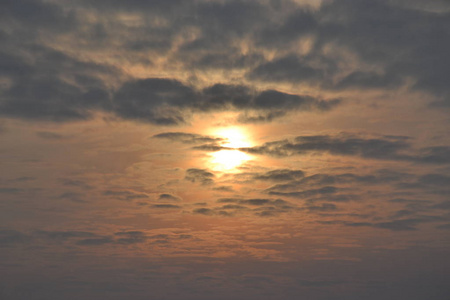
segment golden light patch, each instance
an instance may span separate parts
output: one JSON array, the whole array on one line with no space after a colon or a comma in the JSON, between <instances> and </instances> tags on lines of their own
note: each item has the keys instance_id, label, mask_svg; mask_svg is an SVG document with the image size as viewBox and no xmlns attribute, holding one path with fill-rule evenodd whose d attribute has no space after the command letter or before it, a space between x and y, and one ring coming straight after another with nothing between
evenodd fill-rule
<instances>
[{"instance_id":1,"label":"golden light patch","mask_svg":"<svg viewBox=\"0 0 450 300\"><path fill-rule=\"evenodd\" d=\"M251 146L250 140L247 133L242 129L238 127L229 127L227 128L223 128L216 131L215 130L215 135L225 139L224 144L223 142L222 146L230 148L236 148L247 147Z\"/></svg>"},{"instance_id":2,"label":"golden light patch","mask_svg":"<svg viewBox=\"0 0 450 300\"><path fill-rule=\"evenodd\" d=\"M224 139L223 143L220 145L223 147L230 148L228 149L221 150L210 154L210 163L212 168L219 171L230 171L236 168L252 158L251 156L237 149L238 148L246 147L250 147L251 145L249 136L246 131L239 127L227 127L214 131L214 135Z\"/></svg>"}]
</instances>

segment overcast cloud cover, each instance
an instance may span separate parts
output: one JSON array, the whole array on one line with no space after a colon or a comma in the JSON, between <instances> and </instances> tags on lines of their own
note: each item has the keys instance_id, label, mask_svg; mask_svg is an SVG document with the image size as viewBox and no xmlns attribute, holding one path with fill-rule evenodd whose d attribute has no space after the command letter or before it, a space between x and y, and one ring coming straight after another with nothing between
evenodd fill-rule
<instances>
[{"instance_id":1,"label":"overcast cloud cover","mask_svg":"<svg viewBox=\"0 0 450 300\"><path fill-rule=\"evenodd\" d=\"M78 0L4 0L0 2L0 258L0 298L5 300L36 299L275 300L281 299L342 300L446 300L450 298L450 109L450 3L446 0L283 0L238 1L230 0ZM229 128L241 130L237 140L223 133Z\"/></svg>"}]
</instances>

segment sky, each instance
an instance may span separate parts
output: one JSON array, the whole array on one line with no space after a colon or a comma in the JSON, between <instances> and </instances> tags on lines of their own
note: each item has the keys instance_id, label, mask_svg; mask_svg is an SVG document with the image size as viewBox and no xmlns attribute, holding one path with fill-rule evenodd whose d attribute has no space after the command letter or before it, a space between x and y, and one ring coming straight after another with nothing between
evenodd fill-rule
<instances>
[{"instance_id":1,"label":"sky","mask_svg":"<svg viewBox=\"0 0 450 300\"><path fill-rule=\"evenodd\" d=\"M450 101L450 2L446 0L147 0L1 0L0 13L0 298L7 300L149 299L156 300L380 300L446 300L450 298Z\"/></svg>"}]
</instances>

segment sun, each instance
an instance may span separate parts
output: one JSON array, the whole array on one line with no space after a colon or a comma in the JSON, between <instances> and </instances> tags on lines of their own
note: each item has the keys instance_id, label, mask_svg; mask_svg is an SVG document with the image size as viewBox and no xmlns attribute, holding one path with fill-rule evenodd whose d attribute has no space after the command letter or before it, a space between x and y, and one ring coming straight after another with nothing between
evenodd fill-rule
<instances>
[{"instance_id":1,"label":"sun","mask_svg":"<svg viewBox=\"0 0 450 300\"><path fill-rule=\"evenodd\" d=\"M251 145L250 139L248 133L240 127L226 127L214 131L214 135L219 137L223 139L221 146L230 149L224 149L210 154L210 159L209 163L211 164L213 169L220 171L230 171L234 169L251 159L250 155L239 150L236 148L250 147Z\"/></svg>"},{"instance_id":2,"label":"sun","mask_svg":"<svg viewBox=\"0 0 450 300\"><path fill-rule=\"evenodd\" d=\"M225 140L222 146L230 148L234 148L249 147L251 146L250 141L250 140L247 133L241 128L237 127L226 127L228 128L223 128L216 131L215 132L214 134L224 139Z\"/></svg>"}]
</instances>

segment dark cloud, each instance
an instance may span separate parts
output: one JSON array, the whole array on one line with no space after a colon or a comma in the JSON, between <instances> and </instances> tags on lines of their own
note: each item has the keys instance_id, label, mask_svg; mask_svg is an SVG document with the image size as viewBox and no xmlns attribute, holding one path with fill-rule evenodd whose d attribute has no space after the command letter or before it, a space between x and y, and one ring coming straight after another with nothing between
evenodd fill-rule
<instances>
[{"instance_id":1,"label":"dark cloud","mask_svg":"<svg viewBox=\"0 0 450 300\"><path fill-rule=\"evenodd\" d=\"M145 79L127 82L116 92L113 98L113 109L115 113L124 118L140 120L162 125L171 125L185 122L184 116L179 109L180 108L194 102L198 97L193 89L176 80L155 78Z\"/></svg>"},{"instance_id":2,"label":"dark cloud","mask_svg":"<svg viewBox=\"0 0 450 300\"><path fill-rule=\"evenodd\" d=\"M408 161L420 163L450 163L450 154L448 147L431 147L415 150L409 142L403 138L387 137L368 138L352 135L342 134L334 136L328 135L304 136L299 136L292 140L285 140L270 142L264 144L260 146L245 148L240 148L239 150L254 154L263 154L275 156L286 156L306 154L312 152L323 152L336 155L357 156L365 158L391 160ZM414 150L417 153L413 154Z\"/></svg>"},{"instance_id":3,"label":"dark cloud","mask_svg":"<svg viewBox=\"0 0 450 300\"><path fill-rule=\"evenodd\" d=\"M281 199L271 200L273 199L261 199L259 198L251 199L231 198L221 198L217 200L217 203L236 203L244 205L254 206L273 205L281 206L289 204L289 203Z\"/></svg>"},{"instance_id":4,"label":"dark cloud","mask_svg":"<svg viewBox=\"0 0 450 300\"><path fill-rule=\"evenodd\" d=\"M188 121L190 112L232 109L244 110L237 120L244 123L269 122L284 115L289 109L325 111L339 104L337 99L326 100L306 95L294 95L274 90L256 91L252 87L220 83L200 90L187 85L173 78L152 78L124 80L126 76L111 66L77 58L67 52L47 46L38 38L41 34L69 34L94 48L105 49L117 44L114 35L123 36L121 44L126 56L129 51L154 51L161 54L173 51L167 63L179 65L194 72L203 68L232 69L253 68L246 76L252 80L304 83L328 89L389 89L404 85L406 79L411 79L413 90L429 91L436 96L436 106L449 106L450 92L446 80L450 72L447 56L449 51L450 19L447 13L438 13L396 4L389 0L360 1L356 4L349 0L327 1L318 9L307 9L287 1L257 2L236 1L218 2L200 2L193 5L177 1L166 3L159 1L132 1L124 5L118 1L84 1L68 4L23 0L2 3L3 24L12 30L2 31L1 72L12 82L2 93L1 110L3 116L59 121L88 119L95 111L111 112L123 118L163 125L181 124ZM132 29L112 17L123 12L131 13L137 16L157 16L170 25L158 26L150 22L143 22ZM187 39L174 48L173 42L188 29L199 33L192 39ZM310 38L310 50L300 54L293 45ZM361 62L349 65L343 52L349 52ZM98 21L87 22L83 9L96 14ZM423 160L440 160L432 153L440 149L430 149L430 156L424 155ZM252 46L244 52L238 45L244 41ZM117 89L111 88L110 77L120 83ZM264 53L270 50L278 54L269 59ZM327 51L331 46L338 51Z\"/></svg>"},{"instance_id":5,"label":"dark cloud","mask_svg":"<svg viewBox=\"0 0 450 300\"><path fill-rule=\"evenodd\" d=\"M207 215L211 215L215 214L215 211L211 209L207 208L197 208L199 209L194 209L193 212L195 214Z\"/></svg>"},{"instance_id":6,"label":"dark cloud","mask_svg":"<svg viewBox=\"0 0 450 300\"><path fill-rule=\"evenodd\" d=\"M446 201L444 201L435 205L432 206L432 208L437 209L446 210L450 210L450 200Z\"/></svg>"},{"instance_id":7,"label":"dark cloud","mask_svg":"<svg viewBox=\"0 0 450 300\"><path fill-rule=\"evenodd\" d=\"M445 164L450 162L450 147L446 146L438 146L436 147L429 147L422 149L421 148L421 152L416 159L418 162L428 163Z\"/></svg>"},{"instance_id":8,"label":"dark cloud","mask_svg":"<svg viewBox=\"0 0 450 300\"><path fill-rule=\"evenodd\" d=\"M117 239L116 238L116 243L121 244L127 244L125 245L132 244L141 243L146 241L147 239L146 234L140 231L128 231L126 232L118 232L114 234Z\"/></svg>"},{"instance_id":9,"label":"dark cloud","mask_svg":"<svg viewBox=\"0 0 450 300\"><path fill-rule=\"evenodd\" d=\"M278 169L279 170L274 170L267 172L264 174L262 174L254 176L254 179L262 180L277 181L289 181L298 179L304 177L304 172L300 170Z\"/></svg>"},{"instance_id":10,"label":"dark cloud","mask_svg":"<svg viewBox=\"0 0 450 300\"><path fill-rule=\"evenodd\" d=\"M157 134L152 137L157 138L167 139L172 141L176 141L187 144L206 143L213 143L223 141L223 139L222 138L218 138L200 135L198 134L179 132L167 132L163 133Z\"/></svg>"},{"instance_id":11,"label":"dark cloud","mask_svg":"<svg viewBox=\"0 0 450 300\"><path fill-rule=\"evenodd\" d=\"M288 202L281 199L260 199L256 198L254 199L232 198L219 198L216 202L224 205L208 208L204 207L192 210L192 214L200 214L210 216L222 216L229 217L248 214L252 214L257 216L264 217L276 216L280 214L290 212L296 209L296 206Z\"/></svg>"},{"instance_id":12,"label":"dark cloud","mask_svg":"<svg viewBox=\"0 0 450 300\"><path fill-rule=\"evenodd\" d=\"M78 245L87 246L97 246L114 243L114 240L111 238L107 237L103 237L101 238L95 238L83 239L77 242Z\"/></svg>"},{"instance_id":13,"label":"dark cloud","mask_svg":"<svg viewBox=\"0 0 450 300\"><path fill-rule=\"evenodd\" d=\"M108 196L110 196L116 199L130 201L130 200L139 199L148 198L148 195L146 194L140 193L136 193L131 191L123 190L107 190L103 192L103 195Z\"/></svg>"},{"instance_id":14,"label":"dark cloud","mask_svg":"<svg viewBox=\"0 0 450 300\"><path fill-rule=\"evenodd\" d=\"M180 198L171 194L163 193L165 194L160 194L158 198L159 201L173 201L177 202L181 200Z\"/></svg>"},{"instance_id":15,"label":"dark cloud","mask_svg":"<svg viewBox=\"0 0 450 300\"><path fill-rule=\"evenodd\" d=\"M72 192L65 192L56 197L59 199L67 199L74 202L79 203L88 203L86 202L88 201L84 200L84 196L82 193Z\"/></svg>"},{"instance_id":16,"label":"dark cloud","mask_svg":"<svg viewBox=\"0 0 450 300\"><path fill-rule=\"evenodd\" d=\"M245 206L233 204L226 204L228 205L224 205L220 208L222 209L226 209L225 210L229 209L234 210L245 210L248 208Z\"/></svg>"},{"instance_id":17,"label":"dark cloud","mask_svg":"<svg viewBox=\"0 0 450 300\"><path fill-rule=\"evenodd\" d=\"M181 208L180 206L171 204L156 204L151 206L154 208L161 209L177 209Z\"/></svg>"},{"instance_id":18,"label":"dark cloud","mask_svg":"<svg viewBox=\"0 0 450 300\"><path fill-rule=\"evenodd\" d=\"M94 110L109 110L109 96L104 79L119 73L115 68L91 62L84 62L65 53L48 47L31 42L24 44L17 41L15 36L6 35L1 38L4 45L0 57L0 65L4 65L0 74L9 80L9 84L1 87L2 93L2 99L0 103L0 114L4 116L38 120L62 121L81 120L89 118Z\"/></svg>"},{"instance_id":19,"label":"dark cloud","mask_svg":"<svg viewBox=\"0 0 450 300\"><path fill-rule=\"evenodd\" d=\"M10 245L12 245L18 243L22 243L26 242L30 240L30 236L16 230L0 230L0 247L4 247Z\"/></svg>"},{"instance_id":20,"label":"dark cloud","mask_svg":"<svg viewBox=\"0 0 450 300\"><path fill-rule=\"evenodd\" d=\"M450 223L448 224L446 224L437 226L438 229L449 230L450 228Z\"/></svg>"},{"instance_id":21,"label":"dark cloud","mask_svg":"<svg viewBox=\"0 0 450 300\"><path fill-rule=\"evenodd\" d=\"M389 200L389 202L395 203L410 204L426 204L431 202L426 200L403 199L405 198L397 198Z\"/></svg>"},{"instance_id":22,"label":"dark cloud","mask_svg":"<svg viewBox=\"0 0 450 300\"><path fill-rule=\"evenodd\" d=\"M450 69L444 54L449 51L450 44L439 42L441 40L448 40L450 32L448 25L450 21L448 14L435 14L424 11L414 10L404 7L390 5L391 1L359 1L357 5L348 1L334 1L322 9L323 13L332 18L329 24L324 29L322 37L323 42L332 40L341 45L348 47L369 63L377 63L384 66L385 80L380 84L388 86L394 81L400 82L398 78L412 77L416 79L414 88L427 90L438 94L442 92L448 93L448 86L444 87L443 80L449 73ZM341 14L340 18L332 17L337 11ZM393 57L393 53L402 53L402 55ZM345 23L340 20L345 19Z\"/></svg>"},{"instance_id":23,"label":"dark cloud","mask_svg":"<svg viewBox=\"0 0 450 300\"><path fill-rule=\"evenodd\" d=\"M52 3L37 0L4 0L1 6L0 15L4 22L18 22L14 24L28 28L43 29L53 31L66 31L77 25L77 19L74 11L62 9L62 7Z\"/></svg>"},{"instance_id":24,"label":"dark cloud","mask_svg":"<svg viewBox=\"0 0 450 300\"><path fill-rule=\"evenodd\" d=\"M290 180L289 182L277 184L267 189L270 192L288 192L295 191L298 189L306 189L319 186L330 186L340 184L355 184L359 185L364 184L368 185L385 184L396 182L402 182L415 177L413 175L385 169L375 171L371 174L361 175L352 173L332 174L321 174L321 173L303 177L296 180ZM345 201L349 199L354 199L356 195L352 195L343 195L335 196L336 201L340 200Z\"/></svg>"},{"instance_id":25,"label":"dark cloud","mask_svg":"<svg viewBox=\"0 0 450 300\"><path fill-rule=\"evenodd\" d=\"M393 231L414 231L418 230L417 226L423 223L430 223L443 221L443 218L438 216L417 216L417 217L405 219L401 219L383 222L360 222L338 221L319 221L318 223L329 225L338 224L351 227L370 227L383 229L387 229Z\"/></svg>"},{"instance_id":26,"label":"dark cloud","mask_svg":"<svg viewBox=\"0 0 450 300\"><path fill-rule=\"evenodd\" d=\"M257 79L266 81L285 82L292 82L296 83L301 82L320 82L324 80L325 72L324 70L317 69L309 65L306 58L302 59L294 55L289 55L289 56L280 58L260 65L250 72L248 76L251 79Z\"/></svg>"},{"instance_id":27,"label":"dark cloud","mask_svg":"<svg viewBox=\"0 0 450 300\"><path fill-rule=\"evenodd\" d=\"M209 209L209 212L221 215L232 216L238 213L243 212L251 212L257 216L266 217L274 216L278 215L282 213L286 213L296 209L295 205L281 199L265 199L257 198L253 199L231 198L221 198L217 200L217 203L227 203L219 208ZM228 213L226 214L222 213L224 209Z\"/></svg>"},{"instance_id":28,"label":"dark cloud","mask_svg":"<svg viewBox=\"0 0 450 300\"><path fill-rule=\"evenodd\" d=\"M79 231L50 231L38 230L33 233L33 235L40 238L44 238L57 241L65 241L69 239L82 238L90 238L97 237L97 235L91 232Z\"/></svg>"},{"instance_id":29,"label":"dark cloud","mask_svg":"<svg viewBox=\"0 0 450 300\"><path fill-rule=\"evenodd\" d=\"M435 186L450 187L450 176L448 176L440 174L427 174L423 176L421 176L418 180L418 182L423 184Z\"/></svg>"},{"instance_id":30,"label":"dark cloud","mask_svg":"<svg viewBox=\"0 0 450 300\"><path fill-rule=\"evenodd\" d=\"M449 40L450 32L449 28L450 20L448 13L431 12L424 9L412 9L412 5L395 5L395 1L383 0L368 0L360 1L356 4L350 0L325 1L320 9L314 11L301 8L290 10L281 25L269 25L256 36L261 48L280 49L312 37L313 41L309 52L299 54L292 51L259 64L248 73L248 78L262 81L304 83L328 89L390 89L404 86L407 78L414 80L413 90L429 91L435 95L438 106L448 106L450 88L444 83L450 72L450 66L446 57L450 47L450 43L441 42ZM346 71L346 58L338 52L349 52L360 60L362 65L377 66L376 71L355 65L350 73ZM335 51L326 51L331 45Z\"/></svg>"},{"instance_id":31,"label":"dark cloud","mask_svg":"<svg viewBox=\"0 0 450 300\"><path fill-rule=\"evenodd\" d=\"M307 37L316 32L318 25L318 21L312 10L310 10L303 8L298 8L291 11L292 12L280 25L271 27L268 26L258 33L256 39L258 46L277 49L281 45L288 45L293 43L303 37Z\"/></svg>"},{"instance_id":32,"label":"dark cloud","mask_svg":"<svg viewBox=\"0 0 450 300\"><path fill-rule=\"evenodd\" d=\"M302 286L311 287L324 287L331 286L342 285L346 283L345 281L335 280L337 281L318 280L300 280L296 282L296 283Z\"/></svg>"},{"instance_id":33,"label":"dark cloud","mask_svg":"<svg viewBox=\"0 0 450 300\"><path fill-rule=\"evenodd\" d=\"M36 177L27 176L24 176L16 178L10 180L10 181L15 182L22 182L33 181L37 179Z\"/></svg>"},{"instance_id":34,"label":"dark cloud","mask_svg":"<svg viewBox=\"0 0 450 300\"><path fill-rule=\"evenodd\" d=\"M230 150L230 148L228 147L221 146L217 144L203 144L205 145L201 145L193 147L192 149L205 151L209 151L214 152L222 150Z\"/></svg>"},{"instance_id":35,"label":"dark cloud","mask_svg":"<svg viewBox=\"0 0 450 300\"><path fill-rule=\"evenodd\" d=\"M315 205L307 206L306 209L312 212L323 212L334 211L338 209L336 205L331 203L324 203L320 205Z\"/></svg>"},{"instance_id":36,"label":"dark cloud","mask_svg":"<svg viewBox=\"0 0 450 300\"><path fill-rule=\"evenodd\" d=\"M274 90L266 90L259 92L252 90L249 87L233 85L217 84L203 90L205 100L198 105L203 110L208 110L214 108L232 107L242 109L271 110L279 110L296 109L309 111L313 109L324 110L328 110L341 102L337 99L325 101L321 99L305 95L288 94Z\"/></svg>"},{"instance_id":37,"label":"dark cloud","mask_svg":"<svg viewBox=\"0 0 450 300\"><path fill-rule=\"evenodd\" d=\"M192 182L199 182L204 185L211 184L214 182L214 174L206 170L202 169L191 168L191 169L186 170L186 172L185 179Z\"/></svg>"},{"instance_id":38,"label":"dark cloud","mask_svg":"<svg viewBox=\"0 0 450 300\"><path fill-rule=\"evenodd\" d=\"M227 192L234 192L234 190L232 186L219 186L212 189L216 191Z\"/></svg>"},{"instance_id":39,"label":"dark cloud","mask_svg":"<svg viewBox=\"0 0 450 300\"><path fill-rule=\"evenodd\" d=\"M63 185L65 186L82 188L83 189L92 189L93 187L84 181L83 180L65 179L65 178L60 180Z\"/></svg>"},{"instance_id":40,"label":"dark cloud","mask_svg":"<svg viewBox=\"0 0 450 300\"><path fill-rule=\"evenodd\" d=\"M22 189L16 188L0 188L0 193L17 193L23 191Z\"/></svg>"},{"instance_id":41,"label":"dark cloud","mask_svg":"<svg viewBox=\"0 0 450 300\"><path fill-rule=\"evenodd\" d=\"M339 189L333 186L327 186L317 189L311 189L302 191L288 192L284 192L276 191L276 187L269 189L268 192L270 195L274 195L281 196L299 198L306 198L318 195L325 195L337 193Z\"/></svg>"},{"instance_id":42,"label":"dark cloud","mask_svg":"<svg viewBox=\"0 0 450 300\"><path fill-rule=\"evenodd\" d=\"M426 174L421 176L414 181L406 182L402 182L397 185L399 188L408 189L422 189L427 190L431 193L436 194L440 194L445 195L450 193L450 177L442 174L430 173L432 174Z\"/></svg>"},{"instance_id":43,"label":"dark cloud","mask_svg":"<svg viewBox=\"0 0 450 300\"><path fill-rule=\"evenodd\" d=\"M42 138L50 140L61 140L67 138L66 136L57 133L45 131L40 131L36 133L36 135Z\"/></svg>"},{"instance_id":44,"label":"dark cloud","mask_svg":"<svg viewBox=\"0 0 450 300\"><path fill-rule=\"evenodd\" d=\"M151 78L127 81L116 91L108 90L98 75L112 71L109 67L77 61L63 53L40 48L43 53L39 58L43 66L28 66L30 70L12 82L14 82L4 93L4 100L0 104L2 115L26 118L59 121L65 121L89 118L94 111L102 111L111 112L122 118L163 125L173 125L185 123L190 113L197 111L230 110L260 110L257 114L246 112L237 119L241 122L265 122L284 115L290 109L327 111L340 103L338 99L325 100L311 96L287 94L274 90L256 91L244 86L217 84L199 91L174 79ZM179 138L184 142L194 142L201 141L201 137L182 137L179 132L178 136L173 135L159 136L174 139ZM69 76L76 77L81 82L74 84L62 78ZM56 138L54 134L42 133L38 135L46 138ZM58 64L62 64L65 68L53 70Z\"/></svg>"},{"instance_id":45,"label":"dark cloud","mask_svg":"<svg viewBox=\"0 0 450 300\"><path fill-rule=\"evenodd\" d=\"M240 114L237 118L237 122L240 123L246 124L253 123L264 123L271 122L276 119L284 116L288 113L286 111L278 110L273 111L272 109L272 111L264 112L245 112Z\"/></svg>"}]
</instances>

